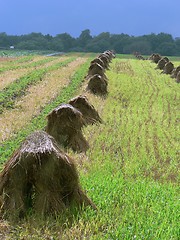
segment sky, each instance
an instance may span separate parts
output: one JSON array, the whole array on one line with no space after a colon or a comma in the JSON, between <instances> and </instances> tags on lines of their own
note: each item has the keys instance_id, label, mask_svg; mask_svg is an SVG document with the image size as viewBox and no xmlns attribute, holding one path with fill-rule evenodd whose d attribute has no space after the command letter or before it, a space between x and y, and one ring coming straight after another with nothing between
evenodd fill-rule
<instances>
[{"instance_id":1,"label":"sky","mask_svg":"<svg viewBox=\"0 0 180 240\"><path fill-rule=\"evenodd\" d=\"M5 32L9 35L21 35L36 32L44 34L49 34L53 36L63 33L67 33L74 37L78 37L84 29L89 29L92 36L95 36L103 32L108 32L112 34L119 34L123 33L132 36L140 36L153 33L157 34L162 32L171 34L174 37L180 37L180 0L0 0L0 33Z\"/></svg>"}]
</instances>

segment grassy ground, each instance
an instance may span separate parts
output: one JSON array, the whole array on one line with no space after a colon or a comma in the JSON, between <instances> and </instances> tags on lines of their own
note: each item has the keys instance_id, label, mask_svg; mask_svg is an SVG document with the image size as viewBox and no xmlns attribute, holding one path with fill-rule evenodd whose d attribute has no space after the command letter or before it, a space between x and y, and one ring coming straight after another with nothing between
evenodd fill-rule
<instances>
[{"instance_id":1,"label":"grassy ground","mask_svg":"<svg viewBox=\"0 0 180 240\"><path fill-rule=\"evenodd\" d=\"M108 95L105 100L85 92L86 81L78 93L86 93L90 102L97 108L104 122L98 126L90 126L84 129L84 134L91 146L89 151L85 154L75 154L69 151L69 155L73 156L77 164L80 176L80 182L99 210L85 209L79 213L74 210L73 214L67 211L64 215L44 220L31 216L21 223L13 224L2 221L0 227L2 235L6 235L7 239L128 239L146 239L179 240L180 234L179 221L180 217L179 190L179 161L178 142L179 128L178 124L179 90L179 85L167 75L161 75L159 70L154 70L155 64L145 61L118 58L112 61L111 68L107 73L109 80Z\"/></svg>"}]
</instances>

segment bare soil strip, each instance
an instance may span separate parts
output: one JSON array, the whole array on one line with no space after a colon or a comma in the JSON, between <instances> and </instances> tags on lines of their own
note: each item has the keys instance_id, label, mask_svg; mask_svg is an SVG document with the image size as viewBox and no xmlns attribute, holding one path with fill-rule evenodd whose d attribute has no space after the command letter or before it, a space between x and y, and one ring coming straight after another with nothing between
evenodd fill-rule
<instances>
[{"instance_id":1,"label":"bare soil strip","mask_svg":"<svg viewBox=\"0 0 180 240\"><path fill-rule=\"evenodd\" d=\"M30 119L34 116L38 115L43 107L47 104L58 95L61 89L69 84L69 80L79 66L80 67L87 59L85 58L78 58L67 66L55 71L49 73L44 77L42 81L35 86L31 86L29 89L29 94L23 97L15 104L15 108L11 110L5 111L3 113L0 117L1 126L0 133L0 142L4 141L10 137L15 133L25 126Z\"/></svg>"},{"instance_id":2,"label":"bare soil strip","mask_svg":"<svg viewBox=\"0 0 180 240\"><path fill-rule=\"evenodd\" d=\"M59 58L54 58L54 60L41 65L37 67L25 68L23 68L12 70L7 71L1 74L0 75L0 90L1 90L6 87L11 83L17 79L25 75L26 75L32 71L36 69L39 69L48 67L58 62L60 62L65 60L69 57L63 57ZM42 56L41 58L36 58L35 60L37 61L42 60ZM27 66L27 64L23 66Z\"/></svg>"}]
</instances>

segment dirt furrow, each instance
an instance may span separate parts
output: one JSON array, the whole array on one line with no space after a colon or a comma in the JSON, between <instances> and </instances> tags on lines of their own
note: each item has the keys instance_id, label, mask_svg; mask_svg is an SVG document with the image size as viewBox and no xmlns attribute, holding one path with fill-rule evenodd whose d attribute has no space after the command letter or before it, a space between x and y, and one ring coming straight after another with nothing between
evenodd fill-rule
<instances>
[{"instance_id":1,"label":"dirt furrow","mask_svg":"<svg viewBox=\"0 0 180 240\"><path fill-rule=\"evenodd\" d=\"M36 85L32 86L28 89L29 94L23 97L15 104L15 108L11 110L5 111L3 113L0 117L1 126L0 133L0 142L4 141L25 126L28 121L34 116L38 115L43 107L50 101L56 97L59 93L61 89L69 84L70 77L73 75L77 68L81 66L86 60L86 58L79 58L66 66L55 71L48 73L42 81Z\"/></svg>"},{"instance_id":2,"label":"dirt furrow","mask_svg":"<svg viewBox=\"0 0 180 240\"><path fill-rule=\"evenodd\" d=\"M11 83L17 79L21 77L26 75L32 71L36 69L39 69L48 67L58 62L59 62L63 61L67 59L67 57L60 57L62 58L58 58L46 63L36 67L24 68L23 68L12 70L7 71L1 74L0 75L0 90L1 90L6 87Z\"/></svg>"}]
</instances>

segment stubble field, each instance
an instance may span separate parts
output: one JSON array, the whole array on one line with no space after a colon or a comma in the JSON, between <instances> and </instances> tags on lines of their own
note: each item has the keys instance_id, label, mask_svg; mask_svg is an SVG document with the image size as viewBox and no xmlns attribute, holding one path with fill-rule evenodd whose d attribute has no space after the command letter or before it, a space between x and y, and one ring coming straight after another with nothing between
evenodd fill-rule
<instances>
[{"instance_id":1,"label":"stubble field","mask_svg":"<svg viewBox=\"0 0 180 240\"><path fill-rule=\"evenodd\" d=\"M85 127L83 133L90 145L90 149L85 153L73 153L70 149L67 154L72 156L78 168L81 183L87 194L97 206L97 211L87 208L80 212L68 212L53 218L42 219L37 216L31 216L18 223L12 223L2 219L0 223L0 232L2 239L124 239L149 239L175 240L180 238L179 218L180 220L179 185L180 176L179 171L180 166L179 159L179 102L180 96L179 85L168 75L161 74L159 70L155 70L156 65L148 60L142 61L117 54L110 65L110 69L106 73L108 79L108 94L106 98L96 96L86 91L87 81L83 79L87 73L90 62L96 55L92 54L67 54L66 56L52 57L46 57L38 55L14 58L6 61L0 61L0 165L2 169L5 162L18 147L25 137L35 130L45 128L47 114L61 103L66 103L73 97L80 94L86 95L89 101L98 111L103 120L102 124ZM180 65L180 61L176 58L175 65Z\"/></svg>"}]
</instances>

